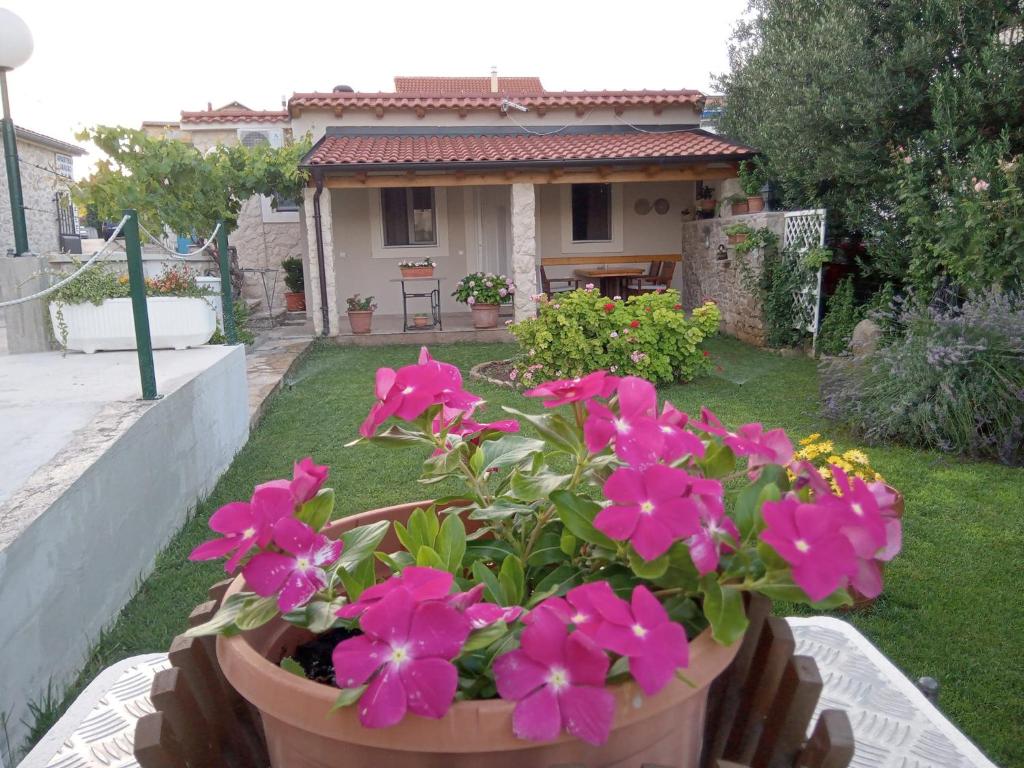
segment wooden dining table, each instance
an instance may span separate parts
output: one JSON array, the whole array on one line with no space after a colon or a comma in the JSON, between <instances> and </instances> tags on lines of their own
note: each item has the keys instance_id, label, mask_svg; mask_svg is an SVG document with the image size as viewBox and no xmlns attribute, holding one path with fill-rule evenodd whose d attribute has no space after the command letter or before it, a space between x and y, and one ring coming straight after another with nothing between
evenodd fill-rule
<instances>
[{"instance_id":1,"label":"wooden dining table","mask_svg":"<svg viewBox=\"0 0 1024 768\"><path fill-rule=\"evenodd\" d=\"M591 282L598 281L601 294L609 297L616 296L625 296L628 280L642 276L647 272L641 268L623 268L615 267L604 269L600 268L580 269L574 270L574 276L583 281Z\"/></svg>"}]
</instances>

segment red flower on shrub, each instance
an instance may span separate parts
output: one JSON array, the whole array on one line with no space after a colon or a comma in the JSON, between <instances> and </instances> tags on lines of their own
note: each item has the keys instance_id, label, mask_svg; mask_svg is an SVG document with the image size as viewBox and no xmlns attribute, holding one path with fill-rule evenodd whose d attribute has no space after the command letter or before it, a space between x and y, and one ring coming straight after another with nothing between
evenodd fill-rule
<instances>
[{"instance_id":1,"label":"red flower on shrub","mask_svg":"<svg viewBox=\"0 0 1024 768\"><path fill-rule=\"evenodd\" d=\"M604 310L608 313L612 312L615 308L616 306L613 302L608 302L603 305Z\"/></svg>"},{"instance_id":2,"label":"red flower on shrub","mask_svg":"<svg viewBox=\"0 0 1024 768\"><path fill-rule=\"evenodd\" d=\"M640 321L638 320L634 320L630 322L630 327L634 328L638 328L640 325Z\"/></svg>"},{"instance_id":3,"label":"red flower on shrub","mask_svg":"<svg viewBox=\"0 0 1024 768\"><path fill-rule=\"evenodd\" d=\"M710 353L706 350L703 350L703 355L705 358L710 357Z\"/></svg>"},{"instance_id":4,"label":"red flower on shrub","mask_svg":"<svg viewBox=\"0 0 1024 768\"><path fill-rule=\"evenodd\" d=\"M682 305L677 303L677 304L674 305L673 309L678 311L682 309Z\"/></svg>"}]
</instances>

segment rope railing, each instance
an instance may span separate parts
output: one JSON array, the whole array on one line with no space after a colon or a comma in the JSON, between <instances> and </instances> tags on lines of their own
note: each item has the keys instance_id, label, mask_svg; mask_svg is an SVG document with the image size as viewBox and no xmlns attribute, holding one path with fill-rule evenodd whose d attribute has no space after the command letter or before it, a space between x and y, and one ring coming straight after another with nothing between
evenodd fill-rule
<instances>
[{"instance_id":1,"label":"rope railing","mask_svg":"<svg viewBox=\"0 0 1024 768\"><path fill-rule=\"evenodd\" d=\"M191 257L195 256L212 247L216 240L217 235L221 227L221 223L219 221L215 228L208 238L205 244L194 250L190 251L185 254L180 254L170 249L143 226L139 225L140 231L147 236L152 243L175 259L184 261Z\"/></svg>"},{"instance_id":2,"label":"rope railing","mask_svg":"<svg viewBox=\"0 0 1024 768\"><path fill-rule=\"evenodd\" d=\"M109 249L120 234L129 218L126 214L115 228L110 237L99 250L98 250L75 272L43 290L25 297L0 302L0 308L17 305L42 298L58 290L72 281L95 264Z\"/></svg>"}]
</instances>

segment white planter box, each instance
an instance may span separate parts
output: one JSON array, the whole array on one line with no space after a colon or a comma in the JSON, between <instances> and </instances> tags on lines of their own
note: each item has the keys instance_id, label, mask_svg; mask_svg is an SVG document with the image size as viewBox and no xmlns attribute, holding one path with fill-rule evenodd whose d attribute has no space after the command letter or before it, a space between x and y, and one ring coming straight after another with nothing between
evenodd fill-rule
<instances>
[{"instance_id":1,"label":"white planter box","mask_svg":"<svg viewBox=\"0 0 1024 768\"><path fill-rule=\"evenodd\" d=\"M136 350L136 342L131 298L107 299L99 306L88 303L63 306L61 310L67 330L66 349L91 353L101 350ZM183 297L148 297L147 304L153 349L183 349L208 343L216 328L216 317L213 307L206 299ZM54 336L61 341L61 332L57 316L58 306L52 302L49 307Z\"/></svg>"}]
</instances>

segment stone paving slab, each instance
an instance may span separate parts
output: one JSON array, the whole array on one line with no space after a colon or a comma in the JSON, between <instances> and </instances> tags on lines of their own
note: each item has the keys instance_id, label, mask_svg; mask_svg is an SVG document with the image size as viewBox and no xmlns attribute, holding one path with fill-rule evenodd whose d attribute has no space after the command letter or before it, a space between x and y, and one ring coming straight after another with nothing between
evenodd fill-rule
<instances>
[{"instance_id":1,"label":"stone paving slab","mask_svg":"<svg viewBox=\"0 0 1024 768\"><path fill-rule=\"evenodd\" d=\"M313 338L301 328L282 326L266 332L257 339L251 350L247 350L247 374L249 393L250 430L255 429L265 413L270 397L281 388L287 375L295 369L312 344Z\"/></svg>"}]
</instances>

